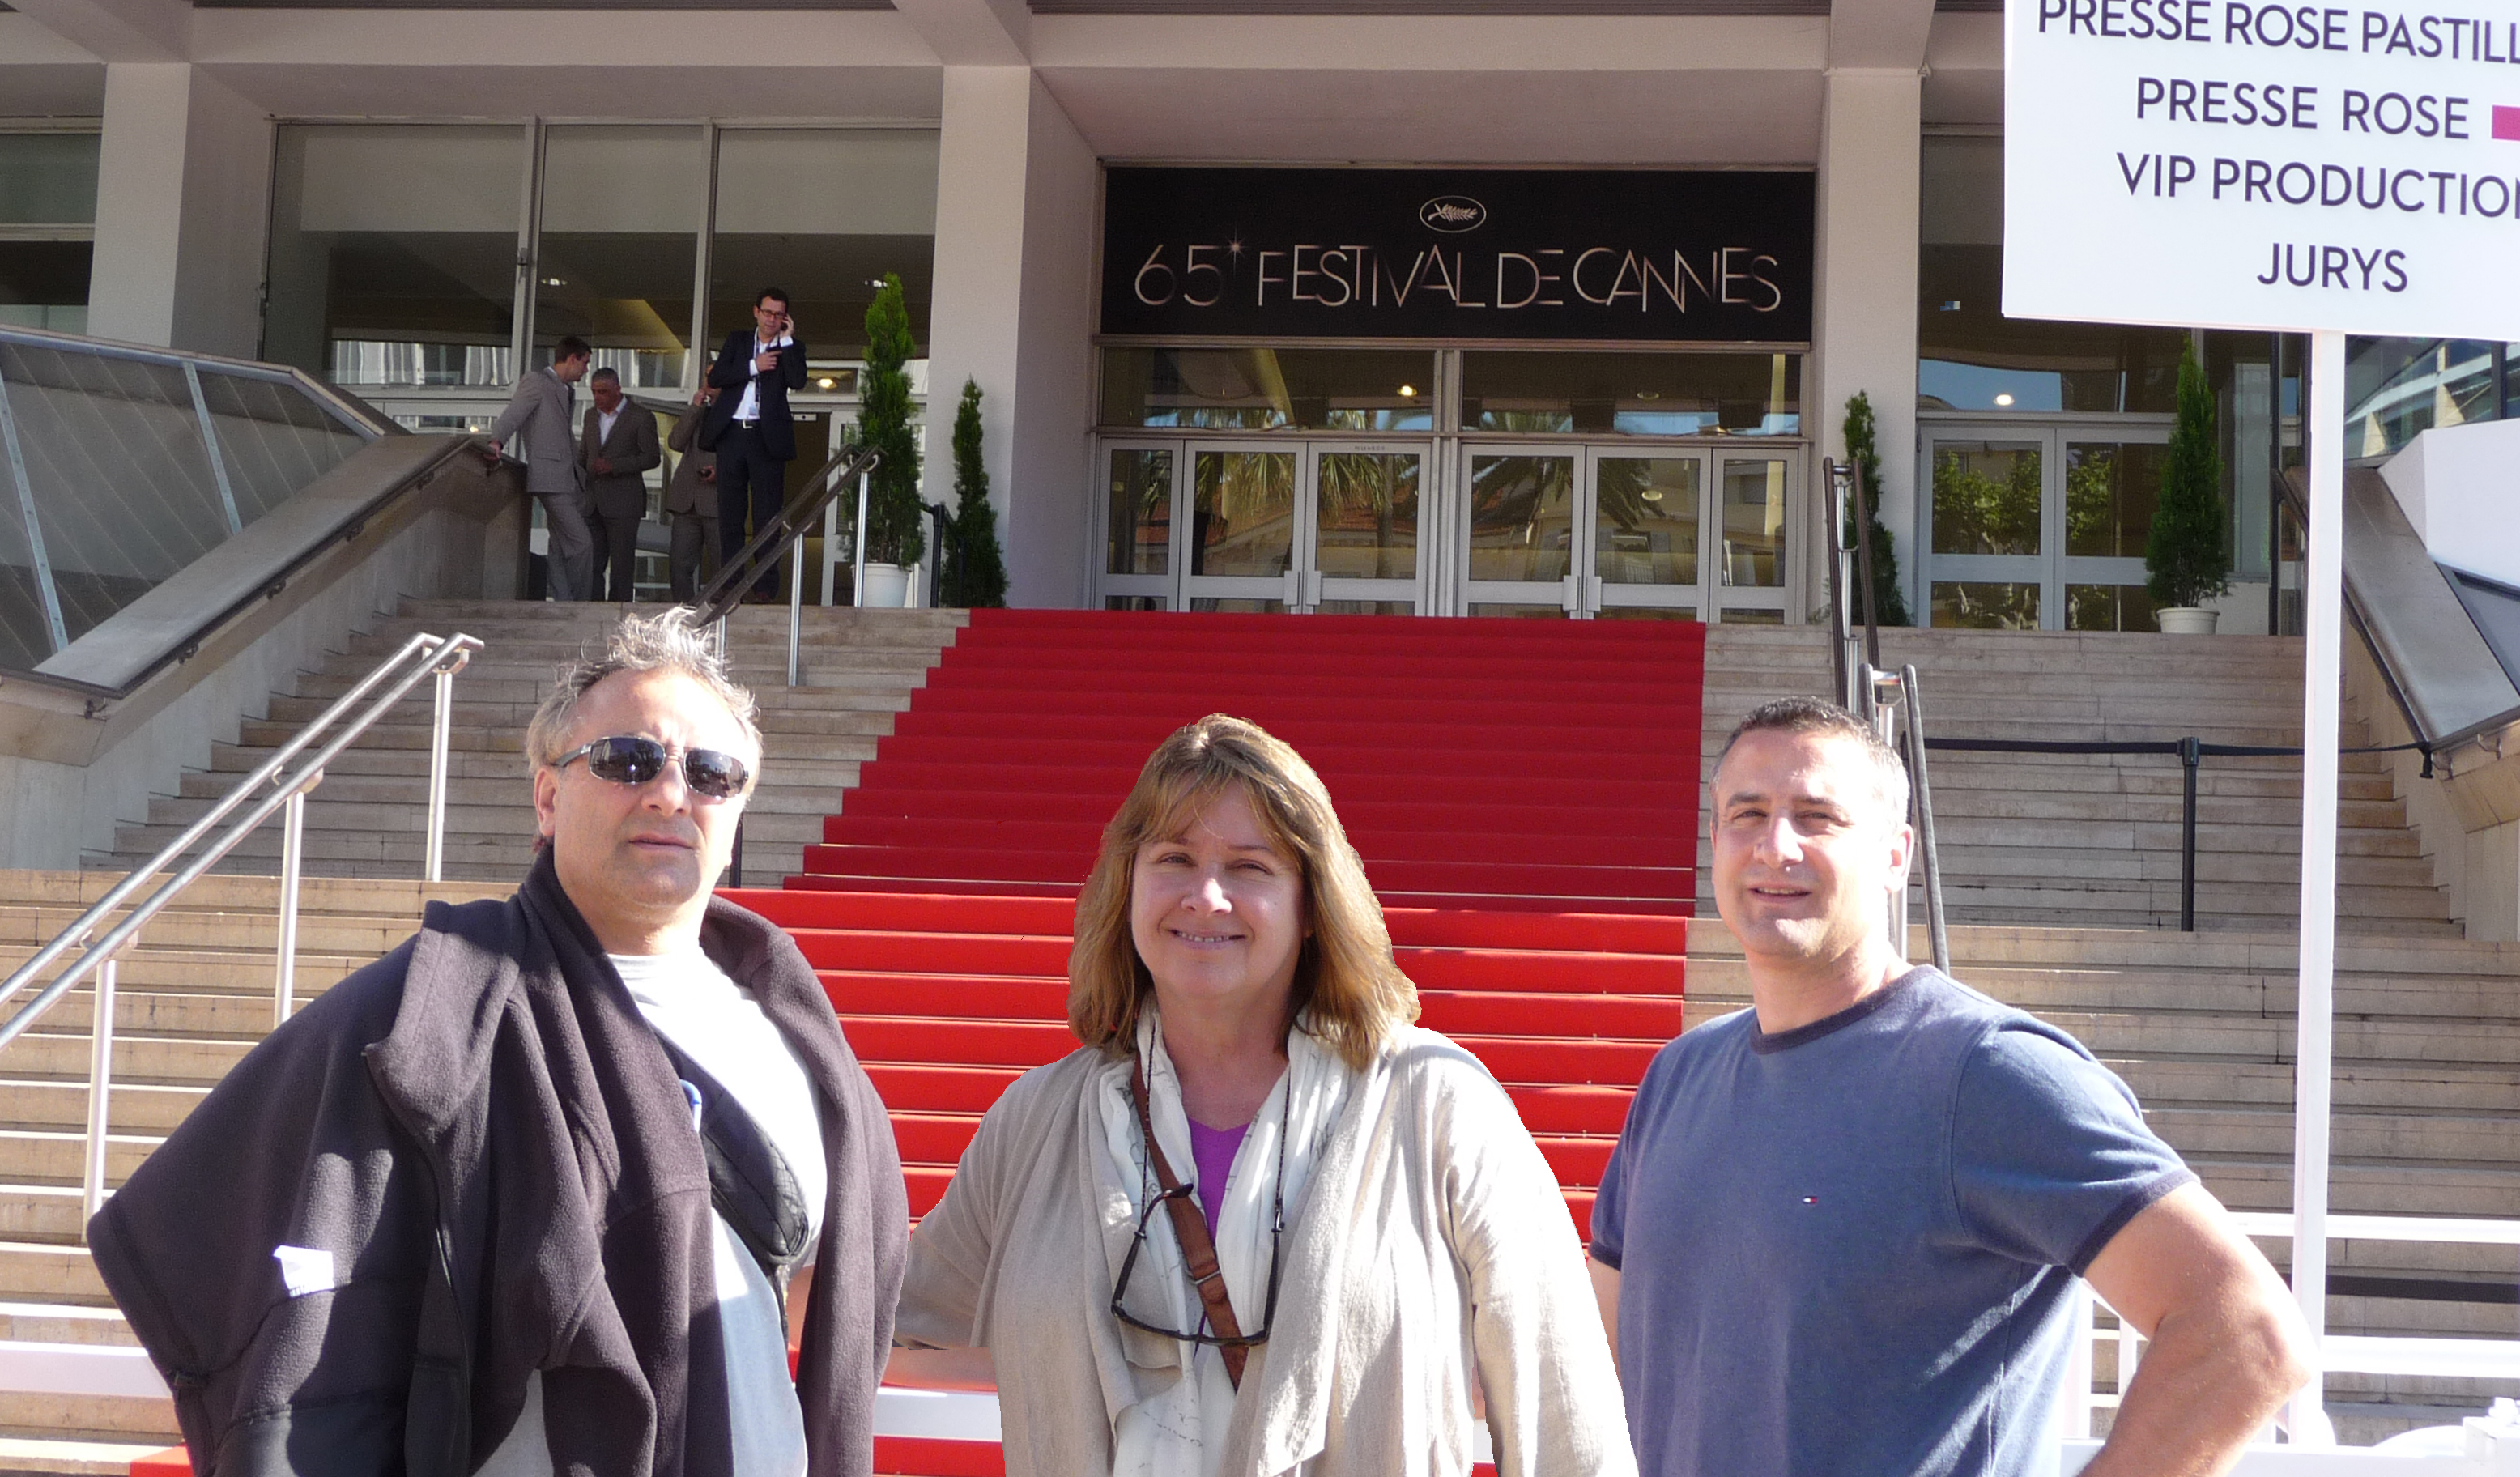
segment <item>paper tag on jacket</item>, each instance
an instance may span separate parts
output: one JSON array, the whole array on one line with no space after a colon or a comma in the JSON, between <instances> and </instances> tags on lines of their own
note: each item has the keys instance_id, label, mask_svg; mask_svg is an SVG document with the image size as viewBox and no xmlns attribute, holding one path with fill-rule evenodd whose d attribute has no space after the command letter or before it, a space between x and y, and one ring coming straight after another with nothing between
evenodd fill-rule
<instances>
[{"instance_id":1,"label":"paper tag on jacket","mask_svg":"<svg viewBox=\"0 0 2520 1477\"><path fill-rule=\"evenodd\" d=\"M292 1297L303 1297L314 1293L333 1290L337 1285L334 1254L328 1250L283 1245L276 1248L273 1255L279 1263L285 1285Z\"/></svg>"}]
</instances>

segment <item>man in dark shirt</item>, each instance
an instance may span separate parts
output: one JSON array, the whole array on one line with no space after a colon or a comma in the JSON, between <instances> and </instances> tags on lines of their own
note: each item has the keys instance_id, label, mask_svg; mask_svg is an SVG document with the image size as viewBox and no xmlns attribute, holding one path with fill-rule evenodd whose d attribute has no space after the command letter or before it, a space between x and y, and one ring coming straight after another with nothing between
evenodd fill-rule
<instances>
[{"instance_id":1,"label":"man in dark shirt","mask_svg":"<svg viewBox=\"0 0 2520 1477\"><path fill-rule=\"evenodd\" d=\"M1616 1351L1644 1477L1799 1477L1815 1473L1984 1477L2037 1470L2059 1439L2052 1420L2068 1365L2078 1274L2152 1343L2090 1474L2221 1472L2310 1372L2307 1335L2282 1282L2211 1195L2147 1127L2127 1087L2064 1033L1905 959L1887 920L1912 846L1904 767L1867 726L1829 703L1791 698L1758 708L1730 738L1713 780L1713 873L1719 913L1743 947L1754 1008L1688 1031L1650 1066L1601 1184L1593 1221L1594 1275Z\"/></svg>"}]
</instances>

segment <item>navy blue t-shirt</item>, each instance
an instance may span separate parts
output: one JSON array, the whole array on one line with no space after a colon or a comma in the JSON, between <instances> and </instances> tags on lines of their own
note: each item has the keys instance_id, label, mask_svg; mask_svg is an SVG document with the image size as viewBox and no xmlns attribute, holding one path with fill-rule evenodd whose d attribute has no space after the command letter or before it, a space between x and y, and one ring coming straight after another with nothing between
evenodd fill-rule
<instances>
[{"instance_id":1,"label":"navy blue t-shirt","mask_svg":"<svg viewBox=\"0 0 2520 1477\"><path fill-rule=\"evenodd\" d=\"M2066 1034L1921 966L1845 1011L1792 1031L1765 1037L1749 1009L1690 1031L1659 1052L1644 1078L1598 1191L1592 1254L1619 1272L1618 1350L1631 1428L1643 1477L1892 1477L2025 1473L2048 1442L2069 1352L2072 1280L2136 1213L2195 1178L2143 1122L2131 1090Z\"/></svg>"}]
</instances>

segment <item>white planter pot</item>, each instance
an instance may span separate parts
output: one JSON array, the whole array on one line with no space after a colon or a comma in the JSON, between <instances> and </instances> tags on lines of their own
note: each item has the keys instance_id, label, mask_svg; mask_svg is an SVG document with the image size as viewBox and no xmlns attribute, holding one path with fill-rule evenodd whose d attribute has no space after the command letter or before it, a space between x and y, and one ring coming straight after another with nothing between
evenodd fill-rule
<instances>
[{"instance_id":1,"label":"white planter pot","mask_svg":"<svg viewBox=\"0 0 2520 1477\"><path fill-rule=\"evenodd\" d=\"M859 604L863 606L896 608L905 606L910 586L909 569L899 564L872 561L864 565L865 587L860 593Z\"/></svg>"},{"instance_id":2,"label":"white planter pot","mask_svg":"<svg viewBox=\"0 0 2520 1477\"><path fill-rule=\"evenodd\" d=\"M2166 607L2155 610L2160 633L2170 635L2214 635L2220 614L2216 609L2199 607Z\"/></svg>"}]
</instances>

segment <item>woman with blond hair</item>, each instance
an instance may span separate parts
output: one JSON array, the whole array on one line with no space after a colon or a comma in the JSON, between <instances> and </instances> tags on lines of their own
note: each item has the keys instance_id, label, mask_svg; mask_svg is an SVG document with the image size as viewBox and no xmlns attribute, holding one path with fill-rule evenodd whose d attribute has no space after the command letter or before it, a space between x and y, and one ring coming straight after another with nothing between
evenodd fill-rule
<instances>
[{"instance_id":1,"label":"woman with blond hair","mask_svg":"<svg viewBox=\"0 0 2520 1477\"><path fill-rule=\"evenodd\" d=\"M1294 750L1250 723L1219 715L1181 729L1156 749L1109 827L1077 908L1068 1016L1083 1049L1017 1081L985 1117L943 1200L918 1227L896 1325L895 1381L998 1386L1008 1472L1042 1477L1237 1477L1467 1474L1481 1401L1500 1474L1634 1473L1619 1388L1574 1230L1553 1177L1503 1091L1473 1057L1441 1036L1414 1027L1417 990L1396 964L1379 908L1320 780Z\"/></svg>"}]
</instances>

